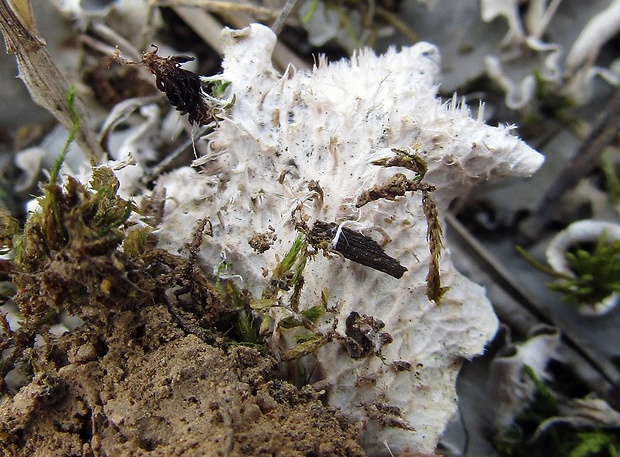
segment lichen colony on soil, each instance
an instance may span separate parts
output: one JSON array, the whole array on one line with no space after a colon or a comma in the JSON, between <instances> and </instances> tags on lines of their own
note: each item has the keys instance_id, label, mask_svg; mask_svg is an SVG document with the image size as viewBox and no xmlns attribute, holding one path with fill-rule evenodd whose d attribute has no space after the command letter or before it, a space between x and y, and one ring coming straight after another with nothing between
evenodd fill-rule
<instances>
[{"instance_id":1,"label":"lichen colony on soil","mask_svg":"<svg viewBox=\"0 0 620 457\"><path fill-rule=\"evenodd\" d=\"M411 181L416 174L406 168L383 166L401 150L428 166L424 180L436 189L432 195L440 217L452 200L478 182L499 176L529 176L539 168L543 157L512 135L509 128L484 125L481 108L478 119L471 119L468 109L455 101L445 105L436 97L439 56L436 47L423 43L379 56L364 50L350 60L327 64L323 58L310 74L290 68L281 76L270 65L276 38L268 28L256 24L242 31L225 30L223 72L216 77L227 82L236 102L209 138L211 155L200 159L200 171L185 167L160 178L157 186L176 202L169 206L158 234L161 248L177 253L183 249L181 234L206 215L212 223L213 235L200 254L206 262L223 259L217 269L259 298L272 298L271 306L261 304L272 325L267 327L270 349L281 356L301 342L300 335L279 324L323 303L329 311L311 328L328 342L298 363L297 372L309 374L328 392L330 404L365 426L364 445L372 455L387 454L386 442L394 453L405 451L431 452L456 406L454 385L462 360L480 353L497 328L497 320L482 288L455 272L447 247L441 258L441 285L447 288L439 306L426 295L429 259L428 220L421 193L389 194L360 205L360 197L375 185L381 187L399 172ZM408 270L399 279L325 251L311 255L303 266L303 281L281 286L275 294L265 294L265 285L300 234L318 222L338 227L326 248L337 245L347 229L374 239L384 251ZM351 350L351 338L363 346L361 352ZM269 240L257 249L257 239Z\"/></svg>"},{"instance_id":2,"label":"lichen colony on soil","mask_svg":"<svg viewBox=\"0 0 620 457\"><path fill-rule=\"evenodd\" d=\"M23 231L15 220L2 214L1 248L15 253L15 259L0 259L0 273L16 287L11 299L22 315L21 328L13 330L2 314L2 389L7 393L0 402L0 450L6 453L108 455L340 455L431 453L456 407L455 381L463 360L479 354L497 329L497 319L483 289L454 270L448 246L442 245L442 217L452 200L479 182L502 176L530 176L542 164L542 157L503 127L490 127L456 100L444 105L437 97L438 50L425 42L380 56L364 50L349 60L329 64L321 57L312 73L289 68L282 76L272 68L271 56L277 38L266 26L254 25L243 30L224 30L223 74L202 79L203 87L218 87L218 93L197 101L198 77L180 67L189 57L160 58L152 51L143 59L176 109L198 124L218 120L199 149L210 151L196 162L159 177L151 194L142 186L140 166L123 168L117 178L107 166L93 169L88 185L71 176L58 185L60 159ZM80 316L84 324L61 336L52 335L46 323L64 313ZM314 384L298 389L274 377L275 371L296 385ZM10 370L18 381L11 388L5 382ZM136 192L131 202L120 196Z\"/></svg>"}]
</instances>

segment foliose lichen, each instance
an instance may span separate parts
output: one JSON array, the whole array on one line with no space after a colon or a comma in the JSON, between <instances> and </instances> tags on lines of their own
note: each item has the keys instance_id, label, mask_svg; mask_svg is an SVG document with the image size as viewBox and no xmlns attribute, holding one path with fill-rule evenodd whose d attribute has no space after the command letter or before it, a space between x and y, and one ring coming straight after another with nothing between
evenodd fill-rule
<instances>
[{"instance_id":1,"label":"foliose lichen","mask_svg":"<svg viewBox=\"0 0 620 457\"><path fill-rule=\"evenodd\" d=\"M485 126L481 108L477 120L457 98L446 104L437 99L438 49L425 42L380 56L364 50L349 60L329 64L322 56L311 73L289 68L283 76L273 69L270 57L277 38L266 27L255 25L241 31L227 30L223 35L225 54L221 79L230 82L227 93L236 97L228 115L208 137L210 152L195 169L186 166L160 178L156 188L165 190L169 200L158 234L160 247L171 252L182 252L182 233L206 216L212 224L212 236L200 252L205 263L220 259L213 271L245 293L258 316L262 317L259 332L280 360L297 360L287 366L296 370L300 379L314 381L328 390L329 402L365 427L364 444L372 455L389 455L385 442L392 451L432 452L445 425L456 409L455 380L463 360L479 354L497 329L497 319L483 289L455 271L447 247L442 247L440 237L429 237L429 221L439 227L450 202L477 183L499 176L530 176L542 164L542 156L512 135L510 128ZM371 240L389 257L407 269L391 275L340 255L348 232ZM431 205L405 185L403 193L385 193L358 206L360 199L372 189L383 188L400 172L408 183L419 182L419 173L403 165L385 166L398 160L399 151L408 151L406 155L425 167L424 183L434 188ZM318 221L335 228L333 239L313 244L308 235ZM429 262L437 267L441 290L428 294ZM256 234L271 233L268 249L257 249Z\"/></svg>"}]
</instances>

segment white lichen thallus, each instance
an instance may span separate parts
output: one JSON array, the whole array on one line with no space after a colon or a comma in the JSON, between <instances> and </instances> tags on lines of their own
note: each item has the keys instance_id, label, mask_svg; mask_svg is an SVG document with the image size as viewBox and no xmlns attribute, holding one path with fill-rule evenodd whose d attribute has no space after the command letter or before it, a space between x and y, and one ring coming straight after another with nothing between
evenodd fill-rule
<instances>
[{"instance_id":1,"label":"white lichen thallus","mask_svg":"<svg viewBox=\"0 0 620 457\"><path fill-rule=\"evenodd\" d=\"M429 261L428 212L437 222L452 200L486 177L532 174L540 165L543 158L504 128L491 127L472 117L466 109L443 103L436 95L440 63L437 48L425 42L380 56L364 49L349 60L330 64L322 57L312 71L291 69L283 76L273 68L272 55L278 39L271 30L255 23L249 29L224 31L223 79L230 82L237 101L209 138L215 173L180 170L162 176L157 183L181 204L165 214L159 237L161 248L180 250L178 231L206 216L213 221L213 234L200 253L208 263L226 249L233 266L228 273L241 275L247 288L272 315L274 324L263 330L275 352L283 353L307 343L329 397L329 402L351 417L368 423L364 438L370 453L385 453L384 440L396 454L406 449L431 453L456 406L454 382L459 366L453 362L477 355L497 329L497 320L482 289L456 272L447 250L442 252L441 287L449 287L440 307L427 296ZM347 319L355 312L363 322L380 319L393 341L381 347L381 358L371 354L354 360L337 342L327 343L327 334L347 339ZM377 247L403 265L388 263L379 250L371 252L375 263L379 259L403 277L395 280L376 268L361 268L333 255L304 255L303 245L311 241L304 234L316 232L318 248L357 249L353 242L359 237L358 254L369 253L368 229L384 229L387 242ZM305 343L284 338L278 312L289 309L302 315L318 306L331 311L332 322L314 321L313 341ZM378 404L388 411L398 411L408 427L380 426L376 419ZM270 225L276 229L269 250L257 252L248 241L256 233L264 233ZM425 184L437 187L431 196L436 206L431 212L430 199L419 202ZM348 228L364 208L359 221L366 234ZM358 383L359 373L372 374L375 383ZM397 371L394 366L414 366L420 362L425 369ZM412 145L414 154L393 151ZM423 170L427 164L423 181L411 167ZM291 218L291 207L304 209ZM266 282L273 287L263 296ZM307 231L300 233L299 226L306 224Z\"/></svg>"}]
</instances>

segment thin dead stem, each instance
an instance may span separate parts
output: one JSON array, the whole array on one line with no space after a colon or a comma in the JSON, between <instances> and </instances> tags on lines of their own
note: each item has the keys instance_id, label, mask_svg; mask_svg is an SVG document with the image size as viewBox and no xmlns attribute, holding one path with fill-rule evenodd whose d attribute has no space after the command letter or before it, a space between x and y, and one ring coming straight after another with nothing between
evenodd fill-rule
<instances>
[{"instance_id":1,"label":"thin dead stem","mask_svg":"<svg viewBox=\"0 0 620 457\"><path fill-rule=\"evenodd\" d=\"M279 12L274 10L253 4L234 1L208 0L160 0L156 2L159 6L180 7L195 7L202 8L207 11L218 14L245 13L249 14L261 21L274 21L278 16Z\"/></svg>"},{"instance_id":2,"label":"thin dead stem","mask_svg":"<svg viewBox=\"0 0 620 457\"><path fill-rule=\"evenodd\" d=\"M79 127L76 133L76 140L83 150L91 155L93 161L97 161L103 158L103 152L89 123L86 111L81 102L76 97L73 107L69 107L66 98L71 89L71 85L55 64L52 59L45 45L45 41L39 34L33 19L32 12L29 2L14 2L15 6L6 0L0 0L0 28L5 40L7 52L16 55L19 69L19 75L26 85L33 100L39 105L45 108L63 125L70 131L74 128L74 119L71 108L76 112L79 119Z\"/></svg>"}]
</instances>

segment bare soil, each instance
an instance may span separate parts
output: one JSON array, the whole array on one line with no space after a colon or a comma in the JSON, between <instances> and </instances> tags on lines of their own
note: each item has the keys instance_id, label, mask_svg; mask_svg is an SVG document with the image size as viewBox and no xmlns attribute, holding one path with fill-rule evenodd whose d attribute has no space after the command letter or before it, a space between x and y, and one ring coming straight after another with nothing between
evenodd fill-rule
<instances>
[{"instance_id":1,"label":"bare soil","mask_svg":"<svg viewBox=\"0 0 620 457\"><path fill-rule=\"evenodd\" d=\"M321 392L308 386L300 389L273 376L274 361L253 348L242 346L215 347L180 329L164 305L154 305L137 310L122 311L109 317L107 325L87 323L72 332L56 337L47 334L45 343L31 350L32 366L37 367L33 379L14 396L4 396L0 404L0 454L10 456L243 456L361 456L366 455L356 440L359 430L349 423L335 410L324 405Z\"/></svg>"}]
</instances>

